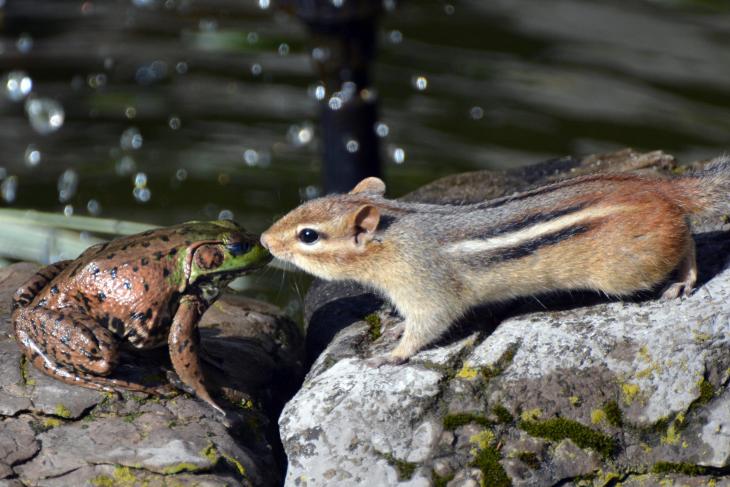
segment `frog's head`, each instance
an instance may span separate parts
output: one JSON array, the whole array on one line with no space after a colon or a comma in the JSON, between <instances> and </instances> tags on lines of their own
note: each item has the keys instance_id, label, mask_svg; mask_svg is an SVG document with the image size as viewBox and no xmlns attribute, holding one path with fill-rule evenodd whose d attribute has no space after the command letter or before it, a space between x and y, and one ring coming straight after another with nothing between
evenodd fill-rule
<instances>
[{"instance_id":1,"label":"frog's head","mask_svg":"<svg viewBox=\"0 0 730 487\"><path fill-rule=\"evenodd\" d=\"M271 260L271 255L259 242L256 236L248 233L236 223L230 220L219 220L208 222L189 222L188 224L194 237L193 243L188 246L181 263L185 280L185 287L206 286L223 286L235 278L247 272L263 266Z\"/></svg>"}]
</instances>

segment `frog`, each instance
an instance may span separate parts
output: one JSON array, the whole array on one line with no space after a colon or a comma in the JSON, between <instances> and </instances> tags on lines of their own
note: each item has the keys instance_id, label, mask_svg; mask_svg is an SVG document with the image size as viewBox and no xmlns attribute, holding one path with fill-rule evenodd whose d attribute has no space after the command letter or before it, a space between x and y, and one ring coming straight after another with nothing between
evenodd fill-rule
<instances>
[{"instance_id":1,"label":"frog","mask_svg":"<svg viewBox=\"0 0 730 487\"><path fill-rule=\"evenodd\" d=\"M198 321L220 295L220 290L235 278L266 265L272 258L256 237L231 220L193 221L169 227L154 229L91 246L76 259L60 261L42 268L18 289L13 298L12 320L15 338L27 360L44 373L63 382L109 392L136 391L162 395L162 389L111 377L111 373L120 364L120 347L147 350L167 345L173 369L182 383L217 411L227 414L211 397L204 384L199 347Z\"/></svg>"}]
</instances>

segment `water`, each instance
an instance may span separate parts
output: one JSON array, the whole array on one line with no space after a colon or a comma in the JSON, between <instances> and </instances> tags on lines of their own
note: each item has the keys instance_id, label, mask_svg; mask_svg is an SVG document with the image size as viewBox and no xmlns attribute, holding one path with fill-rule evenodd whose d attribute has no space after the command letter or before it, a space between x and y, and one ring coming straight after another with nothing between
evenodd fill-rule
<instances>
[{"instance_id":1,"label":"water","mask_svg":"<svg viewBox=\"0 0 730 487\"><path fill-rule=\"evenodd\" d=\"M203 2L192 0L69 1L53 0L8 0L1 9L0 70L4 97L0 95L1 205L169 224L189 220L232 215L249 229L262 232L271 221L304 199L320 195L318 101L337 104L346 91L328 97L309 58L328 55L325 49L308 43L308 31L298 20L264 0ZM404 2L383 17L379 33L380 51L373 73L381 102L381 121L374 127L381 141L390 195L399 195L440 176L461 171L515 166L568 154L582 154L631 146L641 150L663 149L685 160L714 156L730 148L730 10L725 2L570 0L468 0L448 2ZM270 273L263 287L278 293L279 277ZM362 149L355 139L343 141L350 152Z\"/></svg>"}]
</instances>

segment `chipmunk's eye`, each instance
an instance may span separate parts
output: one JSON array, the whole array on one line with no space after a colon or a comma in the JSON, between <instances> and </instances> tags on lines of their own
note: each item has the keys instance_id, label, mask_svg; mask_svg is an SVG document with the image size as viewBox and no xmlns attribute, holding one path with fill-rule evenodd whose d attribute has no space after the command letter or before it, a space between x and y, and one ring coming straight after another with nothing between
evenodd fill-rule
<instances>
[{"instance_id":1,"label":"chipmunk's eye","mask_svg":"<svg viewBox=\"0 0 730 487\"><path fill-rule=\"evenodd\" d=\"M318 232L310 228L304 228L299 232L298 237L300 241L306 244L312 244L316 242L319 238Z\"/></svg>"}]
</instances>

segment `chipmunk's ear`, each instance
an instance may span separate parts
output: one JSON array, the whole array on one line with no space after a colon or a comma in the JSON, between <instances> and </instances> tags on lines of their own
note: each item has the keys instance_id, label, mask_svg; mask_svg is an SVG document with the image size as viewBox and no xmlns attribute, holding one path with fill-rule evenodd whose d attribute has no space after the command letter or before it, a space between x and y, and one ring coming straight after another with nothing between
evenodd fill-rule
<instances>
[{"instance_id":1,"label":"chipmunk's ear","mask_svg":"<svg viewBox=\"0 0 730 487\"><path fill-rule=\"evenodd\" d=\"M378 209L372 205L363 205L350 215L354 239L356 245L361 246L372 240L380 220L380 214Z\"/></svg>"},{"instance_id":2,"label":"chipmunk's ear","mask_svg":"<svg viewBox=\"0 0 730 487\"><path fill-rule=\"evenodd\" d=\"M373 193L383 197L386 189L385 184L382 180L376 177L368 177L359 182L348 194L367 193Z\"/></svg>"}]
</instances>

